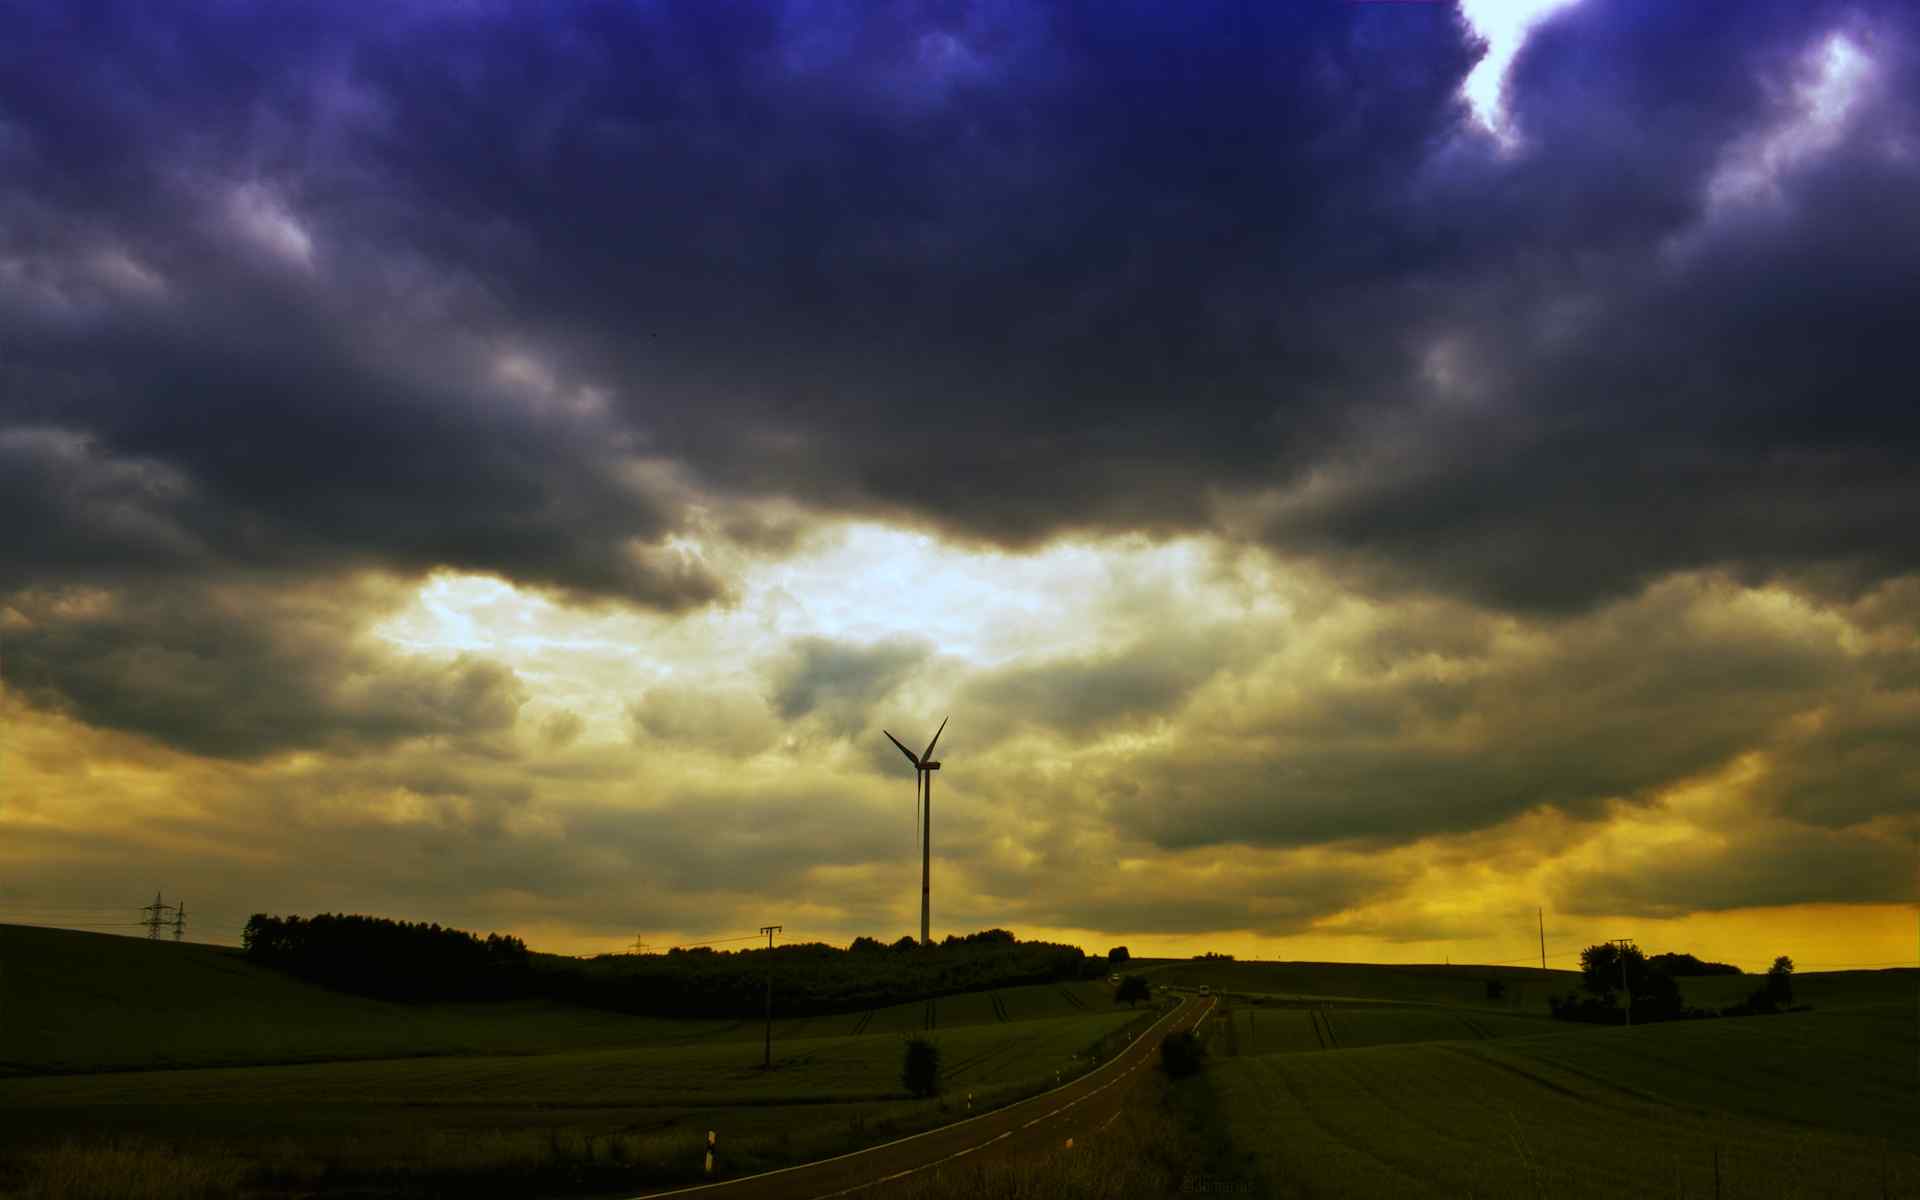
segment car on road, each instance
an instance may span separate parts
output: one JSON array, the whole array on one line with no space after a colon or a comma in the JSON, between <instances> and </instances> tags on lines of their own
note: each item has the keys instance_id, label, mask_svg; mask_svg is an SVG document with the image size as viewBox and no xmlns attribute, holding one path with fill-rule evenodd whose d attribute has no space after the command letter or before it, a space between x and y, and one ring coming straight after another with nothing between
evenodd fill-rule
<instances>
[{"instance_id":1,"label":"car on road","mask_svg":"<svg viewBox=\"0 0 1920 1200\"><path fill-rule=\"evenodd\" d=\"M1211 996L1210 985L1202 984L1199 988L1199 994L1202 996Z\"/></svg>"}]
</instances>

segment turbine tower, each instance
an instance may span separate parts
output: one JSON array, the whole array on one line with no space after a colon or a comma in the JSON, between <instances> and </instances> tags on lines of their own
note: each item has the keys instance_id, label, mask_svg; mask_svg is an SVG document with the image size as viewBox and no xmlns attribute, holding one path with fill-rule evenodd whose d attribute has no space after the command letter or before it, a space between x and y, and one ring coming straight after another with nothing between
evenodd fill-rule
<instances>
[{"instance_id":1,"label":"turbine tower","mask_svg":"<svg viewBox=\"0 0 1920 1200\"><path fill-rule=\"evenodd\" d=\"M931 757L948 720L944 719L923 753L917 756L888 731L882 731L914 766L916 771L916 803L921 819L922 871L921 940L923 945L930 945L930 833L931 777L942 765ZM922 780L924 780L924 801L922 797Z\"/></svg>"}]
</instances>

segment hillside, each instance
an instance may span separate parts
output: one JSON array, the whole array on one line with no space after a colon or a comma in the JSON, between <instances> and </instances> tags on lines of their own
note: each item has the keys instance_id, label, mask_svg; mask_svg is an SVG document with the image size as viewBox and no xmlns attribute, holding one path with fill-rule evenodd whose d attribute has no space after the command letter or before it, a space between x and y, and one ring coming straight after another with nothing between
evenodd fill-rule
<instances>
[{"instance_id":1,"label":"hillside","mask_svg":"<svg viewBox=\"0 0 1920 1200\"><path fill-rule=\"evenodd\" d=\"M1423 964L1399 965L1303 962L1176 960L1149 963L1145 968L1154 982L1182 986L1208 985L1216 989L1251 995L1319 1000L1364 1000L1545 1013L1547 995L1577 987L1580 975L1571 971L1542 972L1528 967ZM1490 995L1488 981L1499 982L1499 996Z\"/></svg>"},{"instance_id":2,"label":"hillside","mask_svg":"<svg viewBox=\"0 0 1920 1200\"><path fill-rule=\"evenodd\" d=\"M0 924L0 1074L244 1065L443 1055L532 1054L603 1047L760 1038L762 1022L735 1018L684 1019L637 1016L545 1000L477 1003L399 1004L336 992L251 963L233 948ZM1111 998L1102 983L1027 986L861 1009L828 1016L782 1017L775 1022L776 1037L898 1032L925 1027L929 1011L937 1028L1107 1011Z\"/></svg>"},{"instance_id":3,"label":"hillside","mask_svg":"<svg viewBox=\"0 0 1920 1200\"><path fill-rule=\"evenodd\" d=\"M1665 1024L1638 1029L1578 1029L1491 1041L1449 1042L1223 1058L1209 1071L1234 1141L1255 1156L1278 1195L1807 1195L1920 1195L1920 1088L1916 1088L1913 1013L1865 1009Z\"/></svg>"},{"instance_id":4,"label":"hillside","mask_svg":"<svg viewBox=\"0 0 1920 1200\"><path fill-rule=\"evenodd\" d=\"M637 1019L553 1004L398 1005L337 993L250 964L233 948L0 924L0 1073L302 1061L470 1052L521 1053L606 1043L628 1034Z\"/></svg>"}]
</instances>

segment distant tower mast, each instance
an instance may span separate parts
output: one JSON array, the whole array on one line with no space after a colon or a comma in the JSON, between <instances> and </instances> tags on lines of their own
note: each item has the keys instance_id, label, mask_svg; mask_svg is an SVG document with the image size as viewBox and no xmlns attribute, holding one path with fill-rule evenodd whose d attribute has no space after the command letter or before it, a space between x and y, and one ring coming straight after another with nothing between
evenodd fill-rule
<instances>
[{"instance_id":1,"label":"distant tower mast","mask_svg":"<svg viewBox=\"0 0 1920 1200\"><path fill-rule=\"evenodd\" d=\"M143 923L147 926L149 939L158 941L165 914L171 910L162 902L161 894L157 891L154 903L140 909L145 915Z\"/></svg>"}]
</instances>

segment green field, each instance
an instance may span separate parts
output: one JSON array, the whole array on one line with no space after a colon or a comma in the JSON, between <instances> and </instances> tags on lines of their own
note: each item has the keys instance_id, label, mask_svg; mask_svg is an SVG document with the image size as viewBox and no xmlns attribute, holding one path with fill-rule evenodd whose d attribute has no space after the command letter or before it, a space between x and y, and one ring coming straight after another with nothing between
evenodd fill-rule
<instances>
[{"instance_id":1,"label":"green field","mask_svg":"<svg viewBox=\"0 0 1920 1200\"><path fill-rule=\"evenodd\" d=\"M1814 1010L1773 1016L1674 1022L1632 1029L1575 1026L1490 1007L1484 988L1472 989L1475 968L1331 968L1319 974L1303 964L1191 964L1164 972L1197 986L1276 989L1227 993L1206 1034L1211 1063L1206 1073L1231 1143L1255 1162L1259 1190L1282 1196L1920 1196L1920 1066L1914 970L1798 975L1794 993ZM1728 1004L1753 990L1754 976L1685 980L1693 1004Z\"/></svg>"},{"instance_id":2,"label":"green field","mask_svg":"<svg viewBox=\"0 0 1920 1200\"><path fill-rule=\"evenodd\" d=\"M720 1039L760 1040L764 1023L731 1019L706 1021L637 1017L547 1002L413 1005L390 1003L330 991L251 964L229 948L0 924L0 1074L301 1062L431 1055L523 1054ZM1110 987L1089 983L1031 986L940 998L929 1005L919 1002L855 1013L775 1020L775 1039L891 1034L1002 1022L995 1000L1010 1020L1021 1021L1111 1011Z\"/></svg>"},{"instance_id":3,"label":"green field","mask_svg":"<svg viewBox=\"0 0 1920 1200\"><path fill-rule=\"evenodd\" d=\"M229 949L0 926L0 1043L9 1075L0 1079L0 1195L16 1188L61 1193L45 1181L107 1169L120 1173L73 1194L169 1194L165 1186L132 1180L176 1178L178 1194L344 1190L363 1195L437 1192L615 1191L697 1178L707 1128L721 1132L735 1172L832 1154L925 1127L1042 1089L1091 1065L1090 1053L1110 1053L1148 1013L1115 1006L1106 983L1024 986L846 1014L775 1020L772 1070L762 1070L762 1022L634 1017L547 1003L397 1005L342 995L251 966ZM944 1096L911 1100L899 1082L903 1035L931 1035L944 1055Z\"/></svg>"},{"instance_id":4,"label":"green field","mask_svg":"<svg viewBox=\"0 0 1920 1200\"><path fill-rule=\"evenodd\" d=\"M1491 1039L1538 1034L1560 1028L1546 1017L1391 1003L1327 1003L1247 997L1228 993L1209 1025L1209 1050L1216 1058L1339 1049L1412 1042Z\"/></svg>"},{"instance_id":5,"label":"green field","mask_svg":"<svg viewBox=\"0 0 1920 1200\"><path fill-rule=\"evenodd\" d=\"M1044 1088L1117 1047L1148 1014L1115 1007L1106 982L1028 986L774 1023L774 1069L762 1071L760 1022L646 1019L554 1004L393 1005L337 994L254 968L226 949L0 926L0 1043L10 1076L0 1079L0 1194L121 1196L622 1194L697 1177L706 1129L718 1130L732 1173L783 1165L893 1138ZM1133 1112L1102 1145L1021 1166L966 1163L902 1186L916 1196L1154 1196L1211 1189L1286 1196L1920 1196L1920 1069L1914 970L1797 975L1794 993L1813 1011L1623 1028L1568 1025L1545 1017L1545 995L1576 986L1576 974L1513 968L1177 961L1139 965L1156 984L1211 988L1221 1002L1202 1033L1210 1063L1200 1076L1139 1091L1166 1112ZM938 1099L909 1099L898 1082L902 1037L931 1031L944 1053L947 1089ZM1754 976L1683 980L1690 1003L1719 1006L1745 997Z\"/></svg>"}]
</instances>

